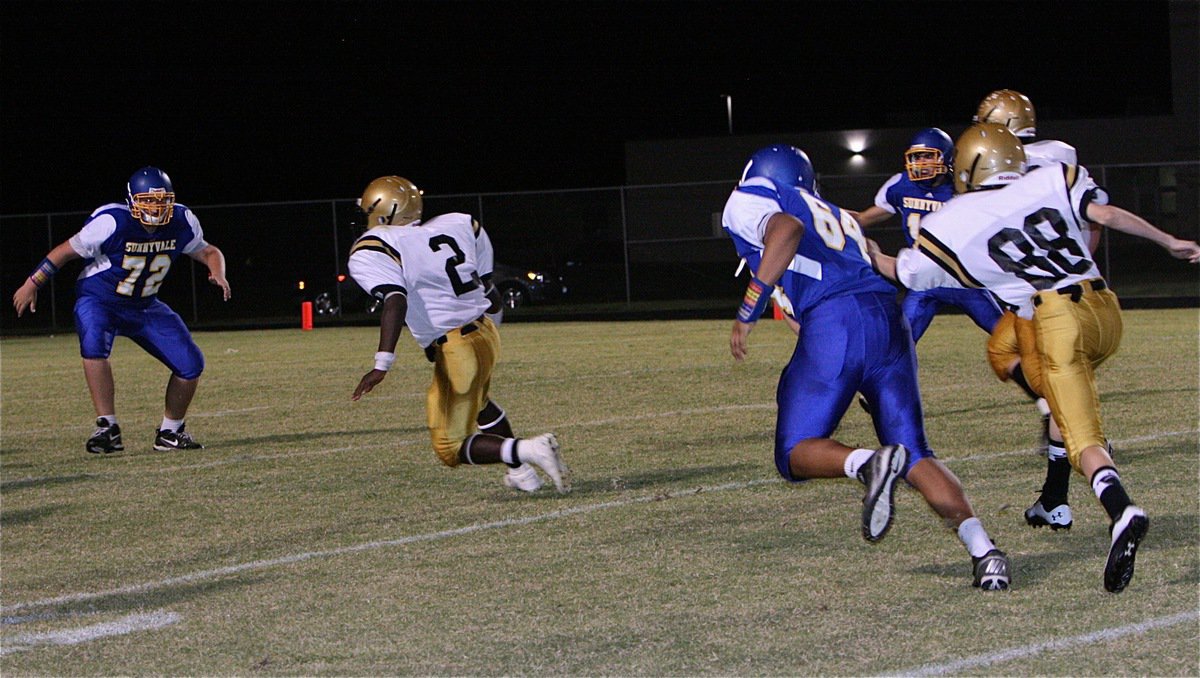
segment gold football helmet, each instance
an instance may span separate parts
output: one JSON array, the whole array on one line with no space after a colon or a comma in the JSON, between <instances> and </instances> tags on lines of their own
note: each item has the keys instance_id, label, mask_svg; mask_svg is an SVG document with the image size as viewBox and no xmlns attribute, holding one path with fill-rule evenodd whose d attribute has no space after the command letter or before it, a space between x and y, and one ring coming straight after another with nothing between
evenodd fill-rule
<instances>
[{"instance_id":1,"label":"gold football helmet","mask_svg":"<svg viewBox=\"0 0 1200 678\"><path fill-rule=\"evenodd\" d=\"M954 177L956 193L963 193L1012 182L1020 178L1027 170L1026 154L1022 143L1011 130L1003 125L992 123L976 123L960 136L955 146Z\"/></svg>"},{"instance_id":2,"label":"gold football helmet","mask_svg":"<svg viewBox=\"0 0 1200 678\"><path fill-rule=\"evenodd\" d=\"M423 204L421 191L410 180L397 176L385 176L374 180L367 186L357 204L366 216L366 227L371 228L382 225L406 225L419 220L422 214Z\"/></svg>"},{"instance_id":3,"label":"gold football helmet","mask_svg":"<svg viewBox=\"0 0 1200 678\"><path fill-rule=\"evenodd\" d=\"M1036 136L1036 116L1034 107L1029 98L1018 92L1008 89L993 91L982 100L976 114L973 118L973 122L988 122L1004 125L1020 138L1028 138Z\"/></svg>"}]
</instances>

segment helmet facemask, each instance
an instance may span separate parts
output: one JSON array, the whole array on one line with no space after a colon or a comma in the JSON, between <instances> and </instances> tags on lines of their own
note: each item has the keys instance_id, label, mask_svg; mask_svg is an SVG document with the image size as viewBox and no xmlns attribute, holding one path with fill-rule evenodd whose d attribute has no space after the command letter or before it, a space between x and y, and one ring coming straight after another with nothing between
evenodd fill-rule
<instances>
[{"instance_id":1,"label":"helmet facemask","mask_svg":"<svg viewBox=\"0 0 1200 678\"><path fill-rule=\"evenodd\" d=\"M164 189L153 189L147 192L133 194L129 196L129 205L131 214L145 226L160 226L169 223L172 217L175 200L175 194Z\"/></svg>"},{"instance_id":2,"label":"helmet facemask","mask_svg":"<svg viewBox=\"0 0 1200 678\"><path fill-rule=\"evenodd\" d=\"M949 169L945 161L942 151L938 149L924 146L912 146L904 153L906 174L911 182L928 182L948 173Z\"/></svg>"}]
</instances>

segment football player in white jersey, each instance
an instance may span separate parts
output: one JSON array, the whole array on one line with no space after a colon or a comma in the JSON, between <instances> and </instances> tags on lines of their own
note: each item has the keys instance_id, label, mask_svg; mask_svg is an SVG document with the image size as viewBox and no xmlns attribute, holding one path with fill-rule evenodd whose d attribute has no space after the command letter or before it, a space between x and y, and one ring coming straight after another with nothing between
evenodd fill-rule
<instances>
[{"instance_id":1,"label":"football player in white jersey","mask_svg":"<svg viewBox=\"0 0 1200 678\"><path fill-rule=\"evenodd\" d=\"M1112 521L1110 547L1104 574L1105 590L1116 593L1126 588L1134 572L1136 551L1150 524L1144 511L1132 503L1115 468L1101 424L1094 370L1117 351L1123 326L1117 298L1100 274L1087 246L1086 225L1089 221L1156 242L1176 258L1200 263L1200 245L1167 234L1133 213L1107 203L1107 194L1090 179L1082 167L1053 163L1028 173L1022 142L1005 126L981 122L968 129L956 143L955 182L960 195L922 222L917 244L890 258L873 246L870 252L880 272L916 290L950 283L989 289L1015 311L1022 363L1032 386L1046 397L1065 442L1070 465L1090 480L1094 492Z\"/></svg>"},{"instance_id":2,"label":"football player in white jersey","mask_svg":"<svg viewBox=\"0 0 1200 678\"><path fill-rule=\"evenodd\" d=\"M1042 414L1042 436L1038 452L1047 458L1046 478L1039 498L1025 512L1026 523L1036 528L1048 525L1052 530L1071 529L1073 517L1068 501L1070 470L1062 435L1049 415L1049 408L1045 400L1030 387L1021 367L1015 316L1011 311L1005 311L993 329L987 345L989 363L999 379L1016 383L1036 402ZM1013 89L994 90L981 101L973 120L1004 125L1022 141L1028 170L1054 163L1078 165L1076 149L1071 145L1055 140L1036 140L1037 130L1036 110L1028 97ZM1094 253L1099 243L1100 228L1089 223L1086 230L1088 250Z\"/></svg>"},{"instance_id":3,"label":"football player in white jersey","mask_svg":"<svg viewBox=\"0 0 1200 678\"><path fill-rule=\"evenodd\" d=\"M374 368L362 377L351 398L356 401L383 381L395 359L395 347L405 324L434 366L434 376L427 393L427 423L436 455L447 466L505 463L509 468L503 482L510 487L530 493L543 485L534 467L546 472L560 493L569 491L569 481L555 435L549 432L531 439L516 439L504 411L488 397L490 379L501 348L497 329L502 309L498 292L492 284L493 250L488 234L468 214L452 213L421 221L423 199L416 185L401 177L387 175L368 184L359 202L369 229L353 244L348 264L349 274L366 292L382 302L380 337Z\"/></svg>"}]
</instances>

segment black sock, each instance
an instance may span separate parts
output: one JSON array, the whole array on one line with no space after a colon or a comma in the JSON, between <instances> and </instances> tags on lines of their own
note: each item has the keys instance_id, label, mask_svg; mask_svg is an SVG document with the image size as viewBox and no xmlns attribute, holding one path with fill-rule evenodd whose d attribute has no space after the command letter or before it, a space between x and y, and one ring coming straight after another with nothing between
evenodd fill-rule
<instances>
[{"instance_id":1,"label":"black sock","mask_svg":"<svg viewBox=\"0 0 1200 678\"><path fill-rule=\"evenodd\" d=\"M1132 502L1123 487L1116 469L1110 466L1106 466L1097 470L1093 476L1092 481L1093 489L1097 491L1100 501L1108 514L1111 520L1115 522Z\"/></svg>"},{"instance_id":2,"label":"black sock","mask_svg":"<svg viewBox=\"0 0 1200 678\"><path fill-rule=\"evenodd\" d=\"M482 432L506 438L515 438L513 431L504 411L493 401L489 400L477 416L477 424Z\"/></svg>"},{"instance_id":3,"label":"black sock","mask_svg":"<svg viewBox=\"0 0 1200 678\"><path fill-rule=\"evenodd\" d=\"M1011 375L1012 380L1020 386L1032 400L1037 401L1041 396L1034 391L1028 383L1024 375L1020 363L1014 369Z\"/></svg>"},{"instance_id":4,"label":"black sock","mask_svg":"<svg viewBox=\"0 0 1200 678\"><path fill-rule=\"evenodd\" d=\"M1056 506L1068 503L1068 492L1070 476L1072 470L1069 460L1066 458L1048 459L1046 478L1042 488L1040 500L1044 508L1048 510Z\"/></svg>"}]
</instances>

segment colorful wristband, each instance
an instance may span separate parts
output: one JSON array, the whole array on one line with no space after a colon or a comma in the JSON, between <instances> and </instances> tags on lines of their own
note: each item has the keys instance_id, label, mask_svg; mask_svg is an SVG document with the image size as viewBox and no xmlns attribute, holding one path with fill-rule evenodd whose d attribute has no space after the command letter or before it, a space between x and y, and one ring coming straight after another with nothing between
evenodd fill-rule
<instances>
[{"instance_id":1,"label":"colorful wristband","mask_svg":"<svg viewBox=\"0 0 1200 678\"><path fill-rule=\"evenodd\" d=\"M737 313L737 320L744 323L751 323L756 322L765 310L769 302L773 286L755 277L750 282L746 290L745 295Z\"/></svg>"},{"instance_id":2,"label":"colorful wristband","mask_svg":"<svg viewBox=\"0 0 1200 678\"><path fill-rule=\"evenodd\" d=\"M35 270L30 274L29 279L34 283L37 288L43 287L50 279L54 275L58 272L58 268L47 258L44 258Z\"/></svg>"}]
</instances>

